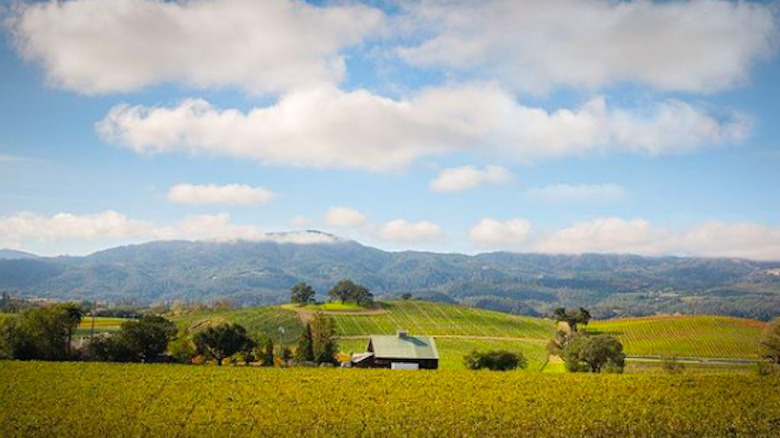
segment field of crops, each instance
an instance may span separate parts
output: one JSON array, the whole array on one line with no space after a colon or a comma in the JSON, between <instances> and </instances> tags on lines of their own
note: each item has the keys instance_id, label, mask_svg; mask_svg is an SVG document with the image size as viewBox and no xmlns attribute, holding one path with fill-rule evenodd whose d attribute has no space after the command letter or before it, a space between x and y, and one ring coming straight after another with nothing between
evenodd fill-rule
<instances>
[{"instance_id":1,"label":"field of crops","mask_svg":"<svg viewBox=\"0 0 780 438\"><path fill-rule=\"evenodd\" d=\"M759 321L728 317L714 316L657 316L642 318L633 318L605 321L595 321L587 326L587 330L608 332L617 335L625 347L627 353L633 355L662 355L673 354L684 357L737 358L755 358L758 354L758 346L764 324Z\"/></svg>"},{"instance_id":2,"label":"field of crops","mask_svg":"<svg viewBox=\"0 0 780 438\"><path fill-rule=\"evenodd\" d=\"M684 376L568 375L456 371L419 372L343 369L274 369L168 365L0 362L0 437L40 436L77 437L102 436L485 436L776 436L780 435L780 379L741 374Z\"/></svg>"},{"instance_id":3,"label":"field of crops","mask_svg":"<svg viewBox=\"0 0 780 438\"><path fill-rule=\"evenodd\" d=\"M286 343L292 343L299 337L302 331L302 325L296 312L292 310L282 308L278 307L260 307L189 315L171 318L178 324L180 330L192 333L202 328L227 322L240 324L250 332L272 337L276 340L282 339ZM282 337L279 330L281 326L285 331Z\"/></svg>"},{"instance_id":4,"label":"field of crops","mask_svg":"<svg viewBox=\"0 0 780 438\"><path fill-rule=\"evenodd\" d=\"M96 317L94 320L94 333L108 333L118 331L122 323L130 320L128 319L120 318ZM80 323L76 331L76 336L89 336L93 331L93 319L87 315Z\"/></svg>"},{"instance_id":5,"label":"field of crops","mask_svg":"<svg viewBox=\"0 0 780 438\"><path fill-rule=\"evenodd\" d=\"M544 319L523 317L492 311L461 306L410 300L385 303L384 313L359 315L346 313L334 315L338 335L349 336L363 336L371 334L395 334L397 330L407 330L416 335L454 335L458 336L545 339L551 338L554 332L553 322Z\"/></svg>"}]
</instances>

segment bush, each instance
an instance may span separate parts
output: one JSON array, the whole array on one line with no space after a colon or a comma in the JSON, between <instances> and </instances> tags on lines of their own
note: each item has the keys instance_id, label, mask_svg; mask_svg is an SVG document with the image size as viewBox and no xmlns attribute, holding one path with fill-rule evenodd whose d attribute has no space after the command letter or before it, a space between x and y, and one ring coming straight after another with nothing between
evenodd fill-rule
<instances>
[{"instance_id":1,"label":"bush","mask_svg":"<svg viewBox=\"0 0 780 438\"><path fill-rule=\"evenodd\" d=\"M676 355L666 355L661 358L662 362L661 363L662 369L666 372L670 374L677 374L682 373L685 369L685 365L677 359Z\"/></svg>"},{"instance_id":2,"label":"bush","mask_svg":"<svg viewBox=\"0 0 780 438\"><path fill-rule=\"evenodd\" d=\"M503 350L496 350L484 352L474 351L464 357L464 361L467 368L474 370L485 369L501 371L511 370L519 368L523 369L527 367L527 361L522 353L515 353Z\"/></svg>"}]
</instances>

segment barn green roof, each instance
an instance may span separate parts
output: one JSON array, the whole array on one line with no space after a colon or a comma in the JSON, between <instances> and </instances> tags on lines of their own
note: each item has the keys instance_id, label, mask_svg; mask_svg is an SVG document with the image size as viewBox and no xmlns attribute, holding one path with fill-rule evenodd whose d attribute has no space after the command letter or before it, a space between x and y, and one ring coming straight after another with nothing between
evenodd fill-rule
<instances>
[{"instance_id":1,"label":"barn green roof","mask_svg":"<svg viewBox=\"0 0 780 438\"><path fill-rule=\"evenodd\" d=\"M410 359L439 359L439 356L435 341L432 337L413 336L403 333L396 335L372 335L369 340L369 351L373 352L375 358Z\"/></svg>"}]
</instances>

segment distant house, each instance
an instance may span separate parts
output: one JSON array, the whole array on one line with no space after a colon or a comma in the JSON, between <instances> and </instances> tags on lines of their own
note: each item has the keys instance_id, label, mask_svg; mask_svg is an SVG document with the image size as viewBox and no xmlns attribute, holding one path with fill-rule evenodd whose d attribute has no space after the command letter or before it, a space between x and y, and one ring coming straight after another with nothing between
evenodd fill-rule
<instances>
[{"instance_id":1,"label":"distant house","mask_svg":"<svg viewBox=\"0 0 780 438\"><path fill-rule=\"evenodd\" d=\"M366 353L357 354L352 357L352 365L356 367L371 368L414 369L438 369L439 356L435 341L432 337L412 336L406 331L398 331L396 335L374 335L370 337Z\"/></svg>"}]
</instances>

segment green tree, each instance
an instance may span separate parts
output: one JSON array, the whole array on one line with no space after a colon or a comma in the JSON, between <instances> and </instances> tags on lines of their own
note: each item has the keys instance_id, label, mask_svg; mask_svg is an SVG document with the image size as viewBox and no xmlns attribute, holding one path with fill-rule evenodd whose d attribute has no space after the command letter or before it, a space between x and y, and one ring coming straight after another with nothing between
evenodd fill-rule
<instances>
[{"instance_id":1,"label":"green tree","mask_svg":"<svg viewBox=\"0 0 780 438\"><path fill-rule=\"evenodd\" d=\"M96 336L90 339L83 349L82 354L83 359L87 361L108 362L132 362L138 360L138 355L133 351L123 342L118 334L105 334Z\"/></svg>"},{"instance_id":2,"label":"green tree","mask_svg":"<svg viewBox=\"0 0 780 438\"><path fill-rule=\"evenodd\" d=\"M173 339L177 332L175 324L161 316L155 316L147 315L136 321L129 321L122 324L118 335L120 340L140 361L145 362L164 353L167 349L169 342Z\"/></svg>"},{"instance_id":3,"label":"green tree","mask_svg":"<svg viewBox=\"0 0 780 438\"><path fill-rule=\"evenodd\" d=\"M81 318L76 306L68 303L33 309L24 312L16 318L10 318L5 321L0 332L0 347L7 358L23 360L64 360L71 359L70 345Z\"/></svg>"},{"instance_id":4,"label":"green tree","mask_svg":"<svg viewBox=\"0 0 780 438\"><path fill-rule=\"evenodd\" d=\"M263 347L264 351L263 366L270 367L274 367L274 343L272 339L269 338L265 340Z\"/></svg>"},{"instance_id":5,"label":"green tree","mask_svg":"<svg viewBox=\"0 0 780 438\"><path fill-rule=\"evenodd\" d=\"M335 327L333 318L326 316L321 312L317 312L314 317L311 323L311 327L314 363L336 363L335 354L336 354L335 333Z\"/></svg>"},{"instance_id":6,"label":"green tree","mask_svg":"<svg viewBox=\"0 0 780 438\"><path fill-rule=\"evenodd\" d=\"M223 324L215 327L209 327L195 334L193 340L198 352L209 358L216 360L217 365L221 365L224 359L244 350L251 345L254 346L254 341L248 336L244 327L237 324Z\"/></svg>"},{"instance_id":7,"label":"green tree","mask_svg":"<svg viewBox=\"0 0 780 438\"><path fill-rule=\"evenodd\" d=\"M368 305L373 303L373 294L364 286L355 283L349 279L342 279L329 290L328 295L332 300L339 300L343 303L349 301L353 301L360 305Z\"/></svg>"},{"instance_id":8,"label":"green tree","mask_svg":"<svg viewBox=\"0 0 780 438\"><path fill-rule=\"evenodd\" d=\"M311 286L304 282L300 282L291 288L291 302L296 303L301 305L305 305L313 302L316 295L316 292Z\"/></svg>"},{"instance_id":9,"label":"green tree","mask_svg":"<svg viewBox=\"0 0 780 438\"><path fill-rule=\"evenodd\" d=\"M527 367L527 361L522 353L515 353L504 350L493 350L485 352L474 350L468 355L464 357L464 362L467 368L474 370L485 369L500 371L505 371L519 368L523 369Z\"/></svg>"},{"instance_id":10,"label":"green tree","mask_svg":"<svg viewBox=\"0 0 780 438\"><path fill-rule=\"evenodd\" d=\"M581 371L599 373L605 369L612 372L622 372L625 364L625 356L622 345L614 336L603 334L599 335L582 336L576 336L567 343L563 351L561 356L565 363L568 370L574 372Z\"/></svg>"},{"instance_id":11,"label":"green tree","mask_svg":"<svg viewBox=\"0 0 780 438\"><path fill-rule=\"evenodd\" d=\"M307 323L298 341L296 353L296 360L300 362L314 362L314 352L312 330L311 324Z\"/></svg>"},{"instance_id":12,"label":"green tree","mask_svg":"<svg viewBox=\"0 0 780 438\"><path fill-rule=\"evenodd\" d=\"M591 318L590 314L584 307L580 307L577 309L568 311L564 308L556 308L553 313L553 318L559 322L566 322L569 327L571 332L578 332L578 325L587 325Z\"/></svg>"},{"instance_id":13,"label":"green tree","mask_svg":"<svg viewBox=\"0 0 780 438\"><path fill-rule=\"evenodd\" d=\"M763 332L760 343L761 355L775 364L780 365L780 316L768 323Z\"/></svg>"},{"instance_id":14,"label":"green tree","mask_svg":"<svg viewBox=\"0 0 780 438\"><path fill-rule=\"evenodd\" d=\"M401 295L401 298L404 300L409 300L414 296L410 293L405 293Z\"/></svg>"}]
</instances>

